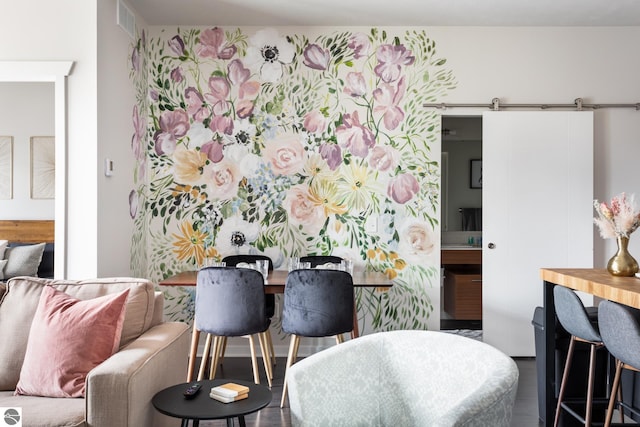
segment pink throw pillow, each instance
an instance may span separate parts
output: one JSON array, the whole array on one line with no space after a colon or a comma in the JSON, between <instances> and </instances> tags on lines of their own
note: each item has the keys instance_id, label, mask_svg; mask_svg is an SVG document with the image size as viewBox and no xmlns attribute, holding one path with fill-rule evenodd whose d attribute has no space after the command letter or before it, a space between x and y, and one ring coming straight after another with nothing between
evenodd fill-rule
<instances>
[{"instance_id":1,"label":"pink throw pillow","mask_svg":"<svg viewBox=\"0 0 640 427\"><path fill-rule=\"evenodd\" d=\"M84 397L86 377L89 371L101 363L117 351L121 335L125 311L124 309L129 290L88 300L78 300L50 286L44 286L31 327L25 356L15 394L51 397Z\"/></svg>"}]
</instances>

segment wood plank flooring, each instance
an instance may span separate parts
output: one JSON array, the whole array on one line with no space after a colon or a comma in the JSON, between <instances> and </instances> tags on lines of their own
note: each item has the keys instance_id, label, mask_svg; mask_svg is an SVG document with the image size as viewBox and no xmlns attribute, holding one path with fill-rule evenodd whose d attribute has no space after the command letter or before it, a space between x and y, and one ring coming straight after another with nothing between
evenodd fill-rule
<instances>
[{"instance_id":1,"label":"wood plank flooring","mask_svg":"<svg viewBox=\"0 0 640 427\"><path fill-rule=\"evenodd\" d=\"M538 420L537 389L537 379L535 358L516 358L516 362L520 372L518 389L511 426L516 427L539 427L545 425ZM280 409L280 403L286 358L278 358L272 387L273 399L269 406L258 412L245 417L247 427L286 427L291 425L288 407ZM217 378L239 379L249 381L253 381L250 358L241 357L226 357L222 366L218 369ZM221 427L226 426L226 421L222 420L200 421L200 427ZM266 378L262 370L261 382L266 385ZM259 361L260 367L262 367L261 361Z\"/></svg>"}]
</instances>

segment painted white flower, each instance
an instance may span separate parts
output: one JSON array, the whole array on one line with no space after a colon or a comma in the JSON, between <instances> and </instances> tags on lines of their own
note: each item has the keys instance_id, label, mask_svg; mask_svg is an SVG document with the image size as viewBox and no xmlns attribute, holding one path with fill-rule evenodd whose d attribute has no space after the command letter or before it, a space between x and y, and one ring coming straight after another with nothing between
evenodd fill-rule
<instances>
[{"instance_id":1,"label":"painted white flower","mask_svg":"<svg viewBox=\"0 0 640 427\"><path fill-rule=\"evenodd\" d=\"M250 152L249 147L235 144L226 146L224 150L226 158L236 165L241 176L248 177L256 175L263 164L263 158Z\"/></svg>"},{"instance_id":2,"label":"painted white flower","mask_svg":"<svg viewBox=\"0 0 640 427\"><path fill-rule=\"evenodd\" d=\"M233 132L229 135L225 135L224 138L226 144L236 144L244 146L251 146L255 140L256 134L256 126L250 123L248 119L243 119L234 121Z\"/></svg>"},{"instance_id":3,"label":"painted white flower","mask_svg":"<svg viewBox=\"0 0 640 427\"><path fill-rule=\"evenodd\" d=\"M253 248L249 245L258 238L261 226L257 223L251 223L243 220L240 216L236 215L229 218L225 219L220 229L216 238L216 247L221 254L227 255L244 253L248 253Z\"/></svg>"},{"instance_id":4,"label":"painted white flower","mask_svg":"<svg viewBox=\"0 0 640 427\"><path fill-rule=\"evenodd\" d=\"M283 76L282 65L292 63L295 52L293 47L285 38L280 36L276 30L271 28L267 28L259 31L248 40L250 44L246 51L245 62L248 65L259 69L263 81L275 83Z\"/></svg>"},{"instance_id":5,"label":"painted white flower","mask_svg":"<svg viewBox=\"0 0 640 427\"><path fill-rule=\"evenodd\" d=\"M198 122L194 122L191 126L187 134L191 143L195 146L200 147L213 139L214 134L209 128L205 127L202 123Z\"/></svg>"},{"instance_id":6,"label":"painted white flower","mask_svg":"<svg viewBox=\"0 0 640 427\"><path fill-rule=\"evenodd\" d=\"M373 171L368 168L366 164L359 164L355 161L348 165L341 165L340 170L340 177L337 181L338 185L338 192L345 205L349 207L351 211L363 211L367 209L374 203L372 195L380 193L379 185L376 181Z\"/></svg>"}]
</instances>

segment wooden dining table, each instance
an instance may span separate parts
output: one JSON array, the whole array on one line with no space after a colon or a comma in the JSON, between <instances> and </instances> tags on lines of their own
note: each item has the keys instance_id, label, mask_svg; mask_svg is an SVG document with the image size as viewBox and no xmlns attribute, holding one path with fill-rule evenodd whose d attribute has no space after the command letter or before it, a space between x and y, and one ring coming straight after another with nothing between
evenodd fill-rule
<instances>
[{"instance_id":1,"label":"wooden dining table","mask_svg":"<svg viewBox=\"0 0 640 427\"><path fill-rule=\"evenodd\" d=\"M582 268L558 268L540 269L540 274L543 282L544 320L543 318L544 340L540 349L542 354L536 356L543 357L544 373L544 380L539 385L541 394L544 398L544 411L547 423L554 419L557 400L555 393L556 385L555 359L556 355L556 315L554 303L553 288L558 285L567 287L574 290L584 292L600 298L616 302L632 307L640 309L640 279L636 277L622 277L614 276L604 269Z\"/></svg>"},{"instance_id":2,"label":"wooden dining table","mask_svg":"<svg viewBox=\"0 0 640 427\"><path fill-rule=\"evenodd\" d=\"M389 290L393 285L392 281L384 274L376 271L367 271L356 268L352 274L353 283L354 287L360 287L373 288L377 291L385 292ZM266 294L283 294L285 289L288 271L284 270L273 270L269 272L264 288ZM197 270L191 270L178 273L163 280L158 283L159 286L196 286L197 282ZM189 358L189 365L187 377L187 382L192 380L195 368L195 362L200 332L194 326L192 333L192 343ZM359 329L356 309L354 307L354 312L353 329L351 333L351 339L355 338L359 336Z\"/></svg>"}]
</instances>

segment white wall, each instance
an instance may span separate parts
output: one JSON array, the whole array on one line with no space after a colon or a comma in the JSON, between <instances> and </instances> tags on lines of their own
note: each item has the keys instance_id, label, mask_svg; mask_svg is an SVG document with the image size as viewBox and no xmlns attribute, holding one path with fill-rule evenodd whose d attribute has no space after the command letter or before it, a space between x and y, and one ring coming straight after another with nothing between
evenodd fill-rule
<instances>
[{"instance_id":1,"label":"white wall","mask_svg":"<svg viewBox=\"0 0 640 427\"><path fill-rule=\"evenodd\" d=\"M68 153L67 184L68 188L67 211L67 277L72 278L96 277L98 264L97 249L97 160L97 98L96 89L97 71L96 8L97 0L57 0L53 2L38 0L25 0L17 1L0 0L0 38L2 45L0 52L0 61L74 61L75 65L68 79Z\"/></svg>"},{"instance_id":2,"label":"white wall","mask_svg":"<svg viewBox=\"0 0 640 427\"><path fill-rule=\"evenodd\" d=\"M31 136L51 136L55 135L54 116L54 83L27 83L0 83L0 136L13 136L13 198L9 200L0 200L0 219L54 219L54 199L31 199L30 194L30 167L31 161L30 140Z\"/></svg>"},{"instance_id":3,"label":"white wall","mask_svg":"<svg viewBox=\"0 0 640 427\"><path fill-rule=\"evenodd\" d=\"M98 2L98 151L97 158L98 212L98 276L131 276L129 262L133 222L130 216L128 196L133 186L133 174L135 163L131 147L133 130L132 111L135 104L135 93L129 79L131 46L134 42L122 28L117 25L116 16L116 0ZM104 162L107 157L113 161L114 170L111 178L104 175ZM142 29L145 23L137 22Z\"/></svg>"},{"instance_id":4,"label":"white wall","mask_svg":"<svg viewBox=\"0 0 640 427\"><path fill-rule=\"evenodd\" d=\"M459 82L458 88L447 98L439 101L449 103L490 103L492 98L497 97L504 103L573 103L574 99L580 97L587 103L640 103L640 48L640 27L556 28L521 28L437 27L429 30L430 37L436 41L438 51L448 62ZM595 111L594 196L601 200L607 200L620 192L635 193L640 201L640 169L637 164L640 157L640 112L633 109L604 109ZM615 252L615 241L601 239L594 228L594 267L604 269L608 260ZM632 235L630 245L630 253L640 260L640 235ZM445 114L480 114L487 109L450 109ZM549 208L543 199L539 201L541 209ZM540 164L540 173L544 173L545 166Z\"/></svg>"}]
</instances>

